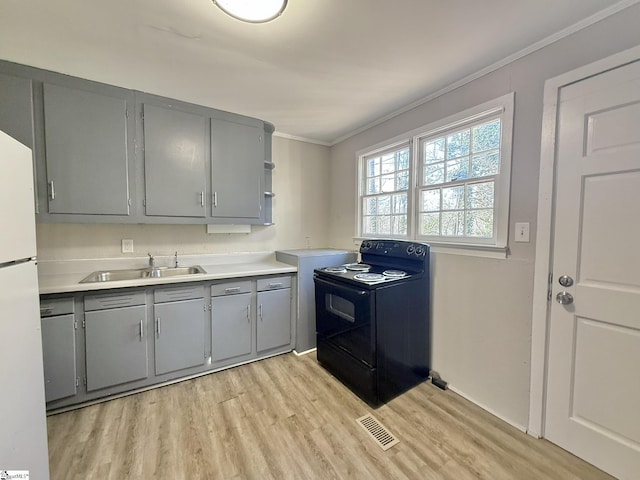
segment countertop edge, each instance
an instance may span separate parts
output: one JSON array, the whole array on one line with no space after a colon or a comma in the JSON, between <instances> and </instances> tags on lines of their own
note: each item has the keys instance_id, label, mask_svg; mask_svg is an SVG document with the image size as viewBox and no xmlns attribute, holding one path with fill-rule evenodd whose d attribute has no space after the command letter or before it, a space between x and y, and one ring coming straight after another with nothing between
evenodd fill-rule
<instances>
[{"instance_id":1,"label":"countertop edge","mask_svg":"<svg viewBox=\"0 0 640 480\"><path fill-rule=\"evenodd\" d=\"M218 265L201 265L207 273L186 276L182 277L154 278L108 282L80 283L78 282L92 272L83 273L43 275L39 276L39 295L66 293L86 292L127 288L145 287L229 279L261 276L268 275L297 273L297 267L278 262L264 264L231 264L222 266ZM222 271L208 273L213 270L220 270Z\"/></svg>"}]
</instances>

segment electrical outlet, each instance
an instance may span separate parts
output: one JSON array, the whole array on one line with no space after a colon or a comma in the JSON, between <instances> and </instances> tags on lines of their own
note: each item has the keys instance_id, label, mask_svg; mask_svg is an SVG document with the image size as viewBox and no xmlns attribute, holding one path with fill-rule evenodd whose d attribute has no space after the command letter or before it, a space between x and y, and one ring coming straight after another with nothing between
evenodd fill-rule
<instances>
[{"instance_id":1,"label":"electrical outlet","mask_svg":"<svg viewBox=\"0 0 640 480\"><path fill-rule=\"evenodd\" d=\"M134 251L133 240L131 239L122 239L121 243L121 247L122 253L133 253Z\"/></svg>"},{"instance_id":2,"label":"electrical outlet","mask_svg":"<svg viewBox=\"0 0 640 480\"><path fill-rule=\"evenodd\" d=\"M530 240L530 223L526 222L521 223L515 223L515 242L519 242L528 243Z\"/></svg>"}]
</instances>

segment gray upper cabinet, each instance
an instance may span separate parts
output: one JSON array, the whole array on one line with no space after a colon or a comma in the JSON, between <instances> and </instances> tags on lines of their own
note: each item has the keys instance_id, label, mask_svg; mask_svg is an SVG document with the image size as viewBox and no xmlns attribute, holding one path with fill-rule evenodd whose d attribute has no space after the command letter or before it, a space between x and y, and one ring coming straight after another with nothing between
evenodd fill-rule
<instances>
[{"instance_id":1,"label":"gray upper cabinet","mask_svg":"<svg viewBox=\"0 0 640 480\"><path fill-rule=\"evenodd\" d=\"M211 143L212 217L246 219L250 223L260 223L262 206L264 198L263 189L265 148L264 143L264 125L261 121L229 115L225 116L220 115L211 120Z\"/></svg>"},{"instance_id":2,"label":"gray upper cabinet","mask_svg":"<svg viewBox=\"0 0 640 480\"><path fill-rule=\"evenodd\" d=\"M271 139L274 126L263 121L207 107L73 77L0 60L0 128L34 150L37 222L96 223L239 224L272 224L272 190Z\"/></svg>"},{"instance_id":3,"label":"gray upper cabinet","mask_svg":"<svg viewBox=\"0 0 640 480\"><path fill-rule=\"evenodd\" d=\"M208 119L202 116L177 110L149 104L143 104L144 166L145 188L145 214L153 216L206 217L206 181L208 174L207 148L206 144L208 137Z\"/></svg>"},{"instance_id":4,"label":"gray upper cabinet","mask_svg":"<svg viewBox=\"0 0 640 480\"><path fill-rule=\"evenodd\" d=\"M0 74L0 130L4 131L28 147L33 148L32 91L32 84L31 80L3 74Z\"/></svg>"},{"instance_id":5,"label":"gray upper cabinet","mask_svg":"<svg viewBox=\"0 0 640 480\"><path fill-rule=\"evenodd\" d=\"M80 89L45 83L43 87L46 175L48 190L48 212L60 214L113 215L129 215L129 162L127 146L127 103L125 98Z\"/></svg>"}]
</instances>

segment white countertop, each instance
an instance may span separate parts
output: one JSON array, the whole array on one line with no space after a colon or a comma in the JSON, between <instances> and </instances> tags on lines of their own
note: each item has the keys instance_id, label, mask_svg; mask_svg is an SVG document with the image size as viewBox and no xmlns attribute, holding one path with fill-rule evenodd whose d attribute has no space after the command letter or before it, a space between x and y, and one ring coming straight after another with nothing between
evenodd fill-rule
<instances>
[{"instance_id":1,"label":"white countertop","mask_svg":"<svg viewBox=\"0 0 640 480\"><path fill-rule=\"evenodd\" d=\"M224 279L277 274L288 274L297 272L297 267L276 261L274 252L258 252L256 253L245 253L198 255L189 255L179 256L180 266L190 266L199 265L205 270L205 274L184 275L180 277L152 278L118 281L83 283L78 283L93 272L134 268L144 268L148 266L148 257L115 258L111 259L89 259L58 261L38 261L38 277L40 294L62 293L101 290L130 287L172 284L199 281ZM156 256L156 267L173 266L174 256Z\"/></svg>"}]
</instances>

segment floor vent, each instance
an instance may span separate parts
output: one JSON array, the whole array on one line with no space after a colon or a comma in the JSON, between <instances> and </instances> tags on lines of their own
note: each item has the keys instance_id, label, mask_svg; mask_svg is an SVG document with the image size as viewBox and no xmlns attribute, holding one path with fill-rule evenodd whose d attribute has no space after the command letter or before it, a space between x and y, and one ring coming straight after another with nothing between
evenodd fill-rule
<instances>
[{"instance_id":1,"label":"floor vent","mask_svg":"<svg viewBox=\"0 0 640 480\"><path fill-rule=\"evenodd\" d=\"M374 440L383 450L387 450L400 442L394 437L377 419L370 414L368 414L355 420Z\"/></svg>"}]
</instances>

